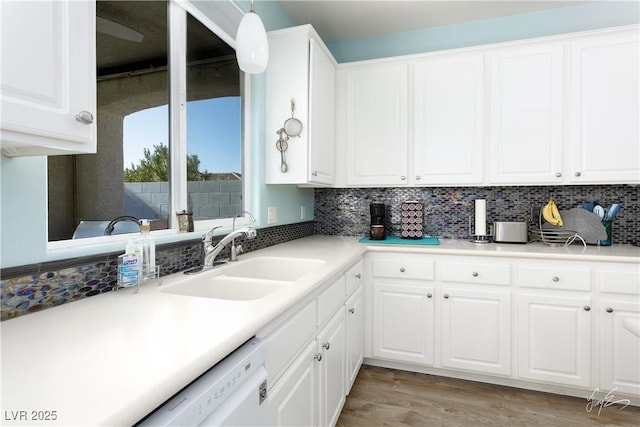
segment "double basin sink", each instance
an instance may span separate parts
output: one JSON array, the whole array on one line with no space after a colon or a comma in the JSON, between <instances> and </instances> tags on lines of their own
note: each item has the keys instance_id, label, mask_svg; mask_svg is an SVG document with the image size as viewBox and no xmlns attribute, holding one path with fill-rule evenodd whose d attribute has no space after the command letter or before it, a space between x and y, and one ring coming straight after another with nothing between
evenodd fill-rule
<instances>
[{"instance_id":1,"label":"double basin sink","mask_svg":"<svg viewBox=\"0 0 640 427\"><path fill-rule=\"evenodd\" d=\"M318 259L280 257L268 257L264 256L243 260L204 270L198 273L187 276L177 283L168 286L160 292L178 295L228 300L246 301L260 299L289 286L294 286L296 282L319 269L326 261Z\"/></svg>"}]
</instances>

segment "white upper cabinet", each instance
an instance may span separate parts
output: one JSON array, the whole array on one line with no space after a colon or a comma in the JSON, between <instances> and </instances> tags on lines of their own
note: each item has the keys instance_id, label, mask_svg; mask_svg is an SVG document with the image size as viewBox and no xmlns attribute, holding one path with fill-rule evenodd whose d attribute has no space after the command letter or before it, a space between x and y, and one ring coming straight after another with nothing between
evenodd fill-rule
<instances>
[{"instance_id":1,"label":"white upper cabinet","mask_svg":"<svg viewBox=\"0 0 640 427\"><path fill-rule=\"evenodd\" d=\"M596 37L591 37L571 43L572 87L571 109L572 113L572 137L571 180L576 183L640 183L640 123L639 96L640 86L638 28L623 33Z\"/></svg>"},{"instance_id":2,"label":"white upper cabinet","mask_svg":"<svg viewBox=\"0 0 640 427\"><path fill-rule=\"evenodd\" d=\"M340 65L338 69L336 104L336 135L338 143L338 186L399 186L589 184L640 183L640 138L638 26L626 27L417 55Z\"/></svg>"},{"instance_id":3,"label":"white upper cabinet","mask_svg":"<svg viewBox=\"0 0 640 427\"><path fill-rule=\"evenodd\" d=\"M413 162L414 172L411 176L414 185L445 184L481 184L483 179L483 99L483 56L478 54L440 56L413 63Z\"/></svg>"},{"instance_id":4,"label":"white upper cabinet","mask_svg":"<svg viewBox=\"0 0 640 427\"><path fill-rule=\"evenodd\" d=\"M267 71L266 167L266 184L333 184L335 177L334 169L335 165L335 72L336 62L317 34L309 24L288 29L271 32L268 34L270 55ZM287 141L288 147L284 153L284 160L276 146L278 138L277 132L292 115L302 122L302 133L298 136L291 136ZM287 164L286 170L282 168L283 159ZM293 101L295 110L290 109Z\"/></svg>"},{"instance_id":5,"label":"white upper cabinet","mask_svg":"<svg viewBox=\"0 0 640 427\"><path fill-rule=\"evenodd\" d=\"M563 117L563 46L558 43L494 49L488 53L490 72L490 100L491 109L489 149L489 184L562 183Z\"/></svg>"},{"instance_id":6,"label":"white upper cabinet","mask_svg":"<svg viewBox=\"0 0 640 427\"><path fill-rule=\"evenodd\" d=\"M3 2L1 18L1 67L2 83L0 91L1 109L0 140L2 144L2 155L9 156L96 153L96 70L95 47L95 1L63 1L53 0L33 2L19 1Z\"/></svg>"},{"instance_id":7,"label":"white upper cabinet","mask_svg":"<svg viewBox=\"0 0 640 427\"><path fill-rule=\"evenodd\" d=\"M346 183L353 186L388 185L407 185L407 129L408 125L407 108L407 63L378 63L346 69L346 120L345 124L346 150Z\"/></svg>"}]
</instances>

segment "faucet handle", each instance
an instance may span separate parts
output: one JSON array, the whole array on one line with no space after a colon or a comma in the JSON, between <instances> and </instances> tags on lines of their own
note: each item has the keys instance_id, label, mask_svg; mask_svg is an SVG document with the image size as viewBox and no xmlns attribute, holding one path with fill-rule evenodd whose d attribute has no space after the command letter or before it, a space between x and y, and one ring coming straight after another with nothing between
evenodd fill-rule
<instances>
[{"instance_id":1,"label":"faucet handle","mask_svg":"<svg viewBox=\"0 0 640 427\"><path fill-rule=\"evenodd\" d=\"M202 240L204 242L212 242L213 238L213 234L215 230L222 227L223 226L216 226L212 228L209 231L203 235Z\"/></svg>"},{"instance_id":2,"label":"faucet handle","mask_svg":"<svg viewBox=\"0 0 640 427\"><path fill-rule=\"evenodd\" d=\"M256 238L257 234L257 231L254 229L250 227L249 227L245 233L246 239L252 239Z\"/></svg>"}]
</instances>

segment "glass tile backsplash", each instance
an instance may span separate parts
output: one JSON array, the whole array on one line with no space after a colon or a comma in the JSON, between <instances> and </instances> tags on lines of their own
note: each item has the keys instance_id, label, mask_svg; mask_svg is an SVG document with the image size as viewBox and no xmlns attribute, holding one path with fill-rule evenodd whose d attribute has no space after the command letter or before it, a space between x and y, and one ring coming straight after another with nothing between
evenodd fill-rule
<instances>
[{"instance_id":1,"label":"glass tile backsplash","mask_svg":"<svg viewBox=\"0 0 640 427\"><path fill-rule=\"evenodd\" d=\"M470 235L469 223L474 214L474 199L487 199L487 225L497 221L525 221L532 225L537 224L540 209L552 196L560 209L569 209L585 202L597 201L605 207L617 202L623 206L620 215L613 221L612 238L614 243L640 244L640 218L639 187L630 185L587 185L581 186L460 187L365 188L315 189L315 234L365 236L369 233L370 218L369 203L383 203L387 205L386 228L389 234L400 235L401 205L406 200L418 200L424 204L425 214L425 232L436 237L465 239Z\"/></svg>"}]
</instances>

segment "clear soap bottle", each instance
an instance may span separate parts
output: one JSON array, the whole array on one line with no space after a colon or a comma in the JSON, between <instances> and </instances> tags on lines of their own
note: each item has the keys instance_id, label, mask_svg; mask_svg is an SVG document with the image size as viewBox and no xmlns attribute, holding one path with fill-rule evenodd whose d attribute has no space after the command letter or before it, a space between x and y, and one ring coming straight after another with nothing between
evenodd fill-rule
<instances>
[{"instance_id":1,"label":"clear soap bottle","mask_svg":"<svg viewBox=\"0 0 640 427\"><path fill-rule=\"evenodd\" d=\"M155 242L149 235L150 229L150 225L149 220L143 219L140 226L140 236L135 240L134 244L136 248L136 252L141 256L142 264L141 272L142 274L141 280L144 281L152 280L156 278Z\"/></svg>"},{"instance_id":2,"label":"clear soap bottle","mask_svg":"<svg viewBox=\"0 0 640 427\"><path fill-rule=\"evenodd\" d=\"M141 270L141 258L136 253L134 243L130 240L126 246L125 253L118 257L118 287L127 288L137 286L141 278L140 272Z\"/></svg>"}]
</instances>

